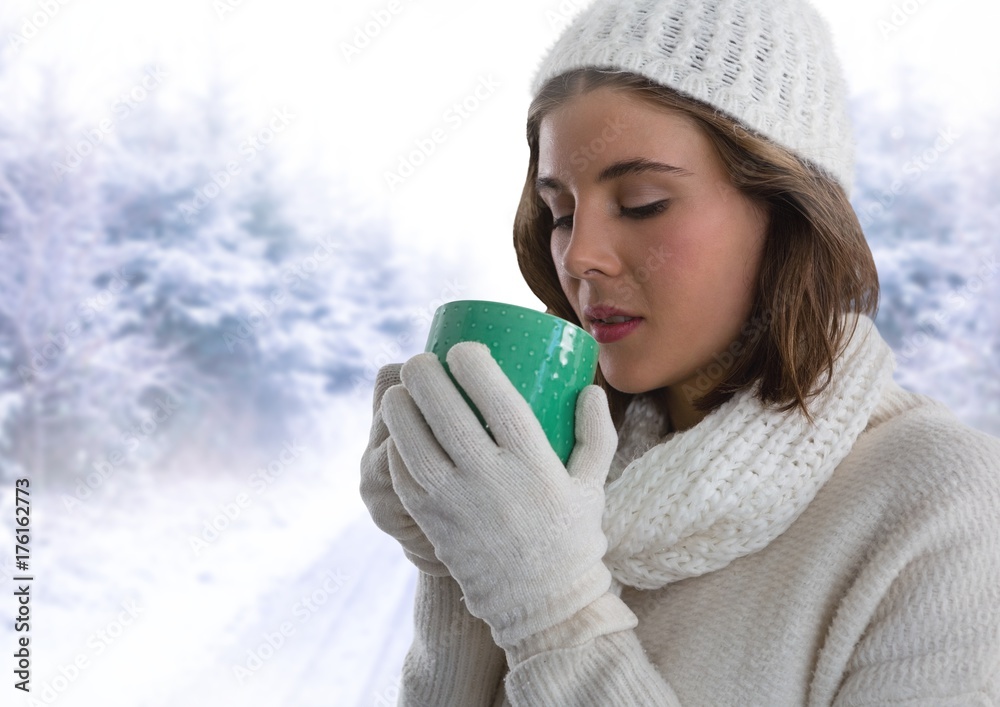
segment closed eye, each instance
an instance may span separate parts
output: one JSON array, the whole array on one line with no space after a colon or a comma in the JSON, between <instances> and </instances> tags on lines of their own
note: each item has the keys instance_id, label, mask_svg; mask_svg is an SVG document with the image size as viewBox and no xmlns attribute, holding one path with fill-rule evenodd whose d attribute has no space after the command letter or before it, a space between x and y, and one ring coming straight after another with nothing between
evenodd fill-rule
<instances>
[{"instance_id":1,"label":"closed eye","mask_svg":"<svg viewBox=\"0 0 1000 707\"><path fill-rule=\"evenodd\" d=\"M625 207L621 207L620 211L623 216L636 219L643 219L651 217L664 212L668 206L669 200L665 199L656 202L636 207L629 208Z\"/></svg>"},{"instance_id":2,"label":"closed eye","mask_svg":"<svg viewBox=\"0 0 1000 707\"><path fill-rule=\"evenodd\" d=\"M669 200L666 199L636 207L620 207L620 212L622 216L633 219L640 220L652 217L664 212L667 208L669 204ZM573 215L572 214L553 219L552 230L566 229L572 229L573 225Z\"/></svg>"},{"instance_id":3,"label":"closed eye","mask_svg":"<svg viewBox=\"0 0 1000 707\"><path fill-rule=\"evenodd\" d=\"M565 216L553 220L552 230L563 229L572 229L573 222L573 218L572 214Z\"/></svg>"}]
</instances>

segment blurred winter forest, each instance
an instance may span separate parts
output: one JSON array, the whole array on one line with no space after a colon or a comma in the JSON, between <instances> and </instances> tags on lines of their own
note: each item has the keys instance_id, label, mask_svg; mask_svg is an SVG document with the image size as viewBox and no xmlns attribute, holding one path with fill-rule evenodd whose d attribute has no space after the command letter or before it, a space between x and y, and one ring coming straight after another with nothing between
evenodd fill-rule
<instances>
[{"instance_id":1,"label":"blurred winter forest","mask_svg":"<svg viewBox=\"0 0 1000 707\"><path fill-rule=\"evenodd\" d=\"M289 431L313 424L333 397L370 390L377 365L417 352L429 313L412 311L412 302L430 302L449 275L400 264L392 232L353 203L349 189L309 173L289 171L267 146L293 117L277 112L263 124L238 124L222 86L194 109L174 110L157 99L154 67L148 67L144 100L116 104L105 122L80 124L61 102L58 81L50 77L30 91L11 86L0 64L0 465L0 477L9 479L31 471L35 479L75 483L94 471L145 469L182 473L197 459L199 468L236 466L241 453L259 459L280 448ZM880 267L883 295L878 325L899 355L901 383L945 400L967 423L1000 434L1000 245L1000 146L987 134L956 133L916 91L918 83L902 76L897 94L857 97L854 104L858 163L854 202Z\"/></svg>"},{"instance_id":2,"label":"blurred winter forest","mask_svg":"<svg viewBox=\"0 0 1000 707\"><path fill-rule=\"evenodd\" d=\"M985 116L971 128L959 128L945 119L943 107L925 98L918 74L900 67L892 89L854 98L853 119L857 143L857 163L853 202L873 252L880 276L881 300L877 326L897 354L897 379L903 386L943 400L966 423L1000 436L1000 148L994 136L999 115Z\"/></svg>"},{"instance_id":3,"label":"blurred winter forest","mask_svg":"<svg viewBox=\"0 0 1000 707\"><path fill-rule=\"evenodd\" d=\"M11 85L0 64L0 422L0 480L31 472L35 481L79 482L89 475L154 468L165 473L211 468L239 468L246 461L273 457L292 435L307 435L332 397L372 387L374 349L400 339L410 323L402 302L422 298L419 280L403 275L387 227L355 205L346 186L304 171L289 172L268 148L294 116L278 109L261 124L238 124L221 88L192 108L172 112L156 95L157 68L149 66L125 99L114 104L103 121L80 123L60 102L59 81L49 77L33 92Z\"/></svg>"}]
</instances>

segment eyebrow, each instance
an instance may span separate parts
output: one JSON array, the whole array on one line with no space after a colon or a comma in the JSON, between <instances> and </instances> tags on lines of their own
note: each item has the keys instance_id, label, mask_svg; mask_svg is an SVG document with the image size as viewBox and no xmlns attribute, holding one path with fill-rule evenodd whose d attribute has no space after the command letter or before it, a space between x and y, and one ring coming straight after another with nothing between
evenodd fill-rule
<instances>
[{"instance_id":1,"label":"eyebrow","mask_svg":"<svg viewBox=\"0 0 1000 707\"><path fill-rule=\"evenodd\" d=\"M652 172L671 174L678 176L691 176L693 173L683 168L642 158L637 158L614 163L602 170L596 179L599 183L616 179L630 175ZM549 190L562 190L562 184L557 180L551 177L544 176L537 179L535 185L536 191Z\"/></svg>"}]
</instances>

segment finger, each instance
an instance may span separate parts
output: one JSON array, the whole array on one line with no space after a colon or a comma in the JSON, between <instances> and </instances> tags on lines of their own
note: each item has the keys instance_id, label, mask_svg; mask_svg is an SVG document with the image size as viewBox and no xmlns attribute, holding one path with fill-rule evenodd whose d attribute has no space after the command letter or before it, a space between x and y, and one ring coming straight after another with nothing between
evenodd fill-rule
<instances>
[{"instance_id":1,"label":"finger","mask_svg":"<svg viewBox=\"0 0 1000 707\"><path fill-rule=\"evenodd\" d=\"M617 448L618 437L611 416L605 391L597 385L588 385L582 390L577 399L575 425L575 444L567 464L568 473L586 485L603 487Z\"/></svg>"},{"instance_id":2,"label":"finger","mask_svg":"<svg viewBox=\"0 0 1000 707\"><path fill-rule=\"evenodd\" d=\"M388 456L388 450L391 440L386 432L386 439L376 447L369 447L363 455L361 468L362 472L360 488L362 498L376 526L400 543L408 559L422 571L433 576L446 576L449 572L437 558L433 547L417 524L406 510L393 486Z\"/></svg>"},{"instance_id":3,"label":"finger","mask_svg":"<svg viewBox=\"0 0 1000 707\"><path fill-rule=\"evenodd\" d=\"M359 488L361 497L372 512L372 505L385 495L392 492L391 481L386 450L386 444L388 440L388 431L385 425L381 421L381 414L377 413L381 427L385 432L384 436L378 444L369 444L362 456L360 468L361 472Z\"/></svg>"},{"instance_id":4,"label":"finger","mask_svg":"<svg viewBox=\"0 0 1000 707\"><path fill-rule=\"evenodd\" d=\"M459 468L466 468L482 456L484 450L494 446L494 442L436 356L428 353L415 356L404 364L401 374L404 384L442 447Z\"/></svg>"},{"instance_id":5,"label":"finger","mask_svg":"<svg viewBox=\"0 0 1000 707\"><path fill-rule=\"evenodd\" d=\"M389 434L381 414L381 405L385 391L391 386L400 384L400 371L402 364L395 363L384 366L378 371L373 392L373 418L368 445L368 449L375 449L387 439Z\"/></svg>"},{"instance_id":6,"label":"finger","mask_svg":"<svg viewBox=\"0 0 1000 707\"><path fill-rule=\"evenodd\" d=\"M385 391L390 387L401 383L400 375L401 363L390 363L380 368L377 374L373 394L373 413L379 409Z\"/></svg>"},{"instance_id":7,"label":"finger","mask_svg":"<svg viewBox=\"0 0 1000 707\"><path fill-rule=\"evenodd\" d=\"M450 576L450 572L447 568L432 552L430 557L425 556L404 546L403 549L406 556L419 570L426 574L437 577L443 577ZM431 547L429 543L426 544Z\"/></svg>"},{"instance_id":8,"label":"finger","mask_svg":"<svg viewBox=\"0 0 1000 707\"><path fill-rule=\"evenodd\" d=\"M389 431L385 424L381 409L381 399L379 405L374 412L372 422L368 443L367 450L372 451L382 445L389 435Z\"/></svg>"},{"instance_id":9,"label":"finger","mask_svg":"<svg viewBox=\"0 0 1000 707\"><path fill-rule=\"evenodd\" d=\"M401 541L405 540L408 523L413 524L412 520L406 512L393 487L387 451L391 440L387 439L383 444L365 453L362 463L362 472L360 488L361 496L376 526L385 532Z\"/></svg>"},{"instance_id":10,"label":"finger","mask_svg":"<svg viewBox=\"0 0 1000 707\"><path fill-rule=\"evenodd\" d=\"M449 576L449 571L438 558L435 550L423 531L406 509L397 490L397 485L410 497L420 498L422 503L427 497L425 490L416 483L406 469L405 464L391 439L386 443L386 454L388 466L386 475L390 482L391 499L386 499L385 506L386 518L391 528L379 527L399 541L407 558L424 573L434 576Z\"/></svg>"},{"instance_id":11,"label":"finger","mask_svg":"<svg viewBox=\"0 0 1000 707\"><path fill-rule=\"evenodd\" d=\"M392 485L395 494L409 517L414 518L419 515L428 502L429 495L426 489L414 478L406 461L395 444L394 440L390 439L387 445L387 455Z\"/></svg>"},{"instance_id":12,"label":"finger","mask_svg":"<svg viewBox=\"0 0 1000 707\"><path fill-rule=\"evenodd\" d=\"M450 370L487 422L498 444L502 447L530 455L547 454L555 455L541 426L526 399L516 388L497 363L486 345L475 342L462 342L452 347L447 356Z\"/></svg>"},{"instance_id":13,"label":"finger","mask_svg":"<svg viewBox=\"0 0 1000 707\"><path fill-rule=\"evenodd\" d=\"M387 390L383 398L382 413L391 436L388 445L397 451L409 476L422 486L433 488L439 485L438 477L453 474L455 467L447 452L438 441L417 404L403 385L396 385Z\"/></svg>"},{"instance_id":14,"label":"finger","mask_svg":"<svg viewBox=\"0 0 1000 707\"><path fill-rule=\"evenodd\" d=\"M438 576L446 575L447 571L437 557L435 550L423 531L405 508L397 492L393 489L391 496L384 499L381 518L384 524L375 523L379 528L398 541L409 559L420 569L426 573ZM397 452L394 452L394 465L406 468Z\"/></svg>"}]
</instances>

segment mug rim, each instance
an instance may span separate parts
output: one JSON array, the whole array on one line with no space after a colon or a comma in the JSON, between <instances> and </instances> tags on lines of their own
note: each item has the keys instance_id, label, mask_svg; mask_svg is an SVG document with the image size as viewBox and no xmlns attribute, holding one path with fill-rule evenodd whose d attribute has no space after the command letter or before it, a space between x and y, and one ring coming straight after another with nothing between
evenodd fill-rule
<instances>
[{"instance_id":1,"label":"mug rim","mask_svg":"<svg viewBox=\"0 0 1000 707\"><path fill-rule=\"evenodd\" d=\"M465 299L461 300L453 300L439 305L435 310L435 314L451 305L463 304L468 305L486 304L511 308L517 311L534 315L541 315L562 324L573 328L592 339L597 343L596 339L584 328L564 318L554 314L511 303L492 300L470 299Z\"/></svg>"}]
</instances>

